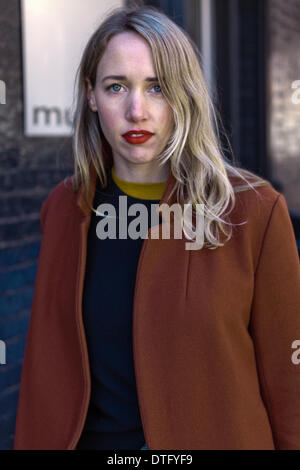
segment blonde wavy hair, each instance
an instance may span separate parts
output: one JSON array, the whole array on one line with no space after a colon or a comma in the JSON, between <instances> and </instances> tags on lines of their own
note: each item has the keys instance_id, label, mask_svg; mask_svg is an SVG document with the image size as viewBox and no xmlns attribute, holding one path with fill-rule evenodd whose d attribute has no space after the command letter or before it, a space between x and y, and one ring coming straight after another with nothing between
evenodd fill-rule
<instances>
[{"instance_id":1,"label":"blonde wavy hair","mask_svg":"<svg viewBox=\"0 0 300 470\"><path fill-rule=\"evenodd\" d=\"M204 245L212 249L222 246L232 237L232 224L227 217L235 205L235 193L271 184L249 171L237 167L230 163L223 153L221 146L217 114L208 91L201 68L201 57L197 47L187 33L156 8L147 6L119 7L110 13L91 37L86 46L76 76L77 99L73 124L73 144L74 166L73 187L76 192L83 183L88 198L90 183L90 169L92 164L104 189L107 185L106 168L112 160L112 151L102 132L97 113L90 110L87 100L86 79L90 79L93 89L95 85L97 66L111 37L125 31L134 31L142 36L151 47L154 64L159 83L165 98L173 110L174 120L174 129L165 149L157 158L162 166L168 161L176 182L170 197L176 190L176 200L183 208L184 204L191 205L195 214L198 209L196 204L201 204L205 211L203 232L204 236ZM241 184L233 185L231 179L236 178ZM227 238L221 242L221 234ZM189 233L185 232L186 237L190 239Z\"/></svg>"}]
</instances>

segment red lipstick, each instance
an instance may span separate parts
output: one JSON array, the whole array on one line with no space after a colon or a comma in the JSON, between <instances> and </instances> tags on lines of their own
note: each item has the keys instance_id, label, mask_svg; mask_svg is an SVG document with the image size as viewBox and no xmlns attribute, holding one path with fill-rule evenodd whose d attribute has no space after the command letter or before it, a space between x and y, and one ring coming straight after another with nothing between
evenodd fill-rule
<instances>
[{"instance_id":1,"label":"red lipstick","mask_svg":"<svg viewBox=\"0 0 300 470\"><path fill-rule=\"evenodd\" d=\"M143 130L131 130L121 136L129 143L132 144L142 144L149 140L154 134L148 131L141 129Z\"/></svg>"}]
</instances>

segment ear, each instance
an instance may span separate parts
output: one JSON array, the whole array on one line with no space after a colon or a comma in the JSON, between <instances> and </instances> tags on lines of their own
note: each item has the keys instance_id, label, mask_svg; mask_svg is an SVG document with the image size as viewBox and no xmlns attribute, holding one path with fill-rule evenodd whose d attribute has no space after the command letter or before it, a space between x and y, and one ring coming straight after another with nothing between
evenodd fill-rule
<instances>
[{"instance_id":1,"label":"ear","mask_svg":"<svg viewBox=\"0 0 300 470\"><path fill-rule=\"evenodd\" d=\"M95 112L97 111L97 106L95 96L90 80L87 78L85 79L86 87L86 92L88 104L91 110Z\"/></svg>"}]
</instances>

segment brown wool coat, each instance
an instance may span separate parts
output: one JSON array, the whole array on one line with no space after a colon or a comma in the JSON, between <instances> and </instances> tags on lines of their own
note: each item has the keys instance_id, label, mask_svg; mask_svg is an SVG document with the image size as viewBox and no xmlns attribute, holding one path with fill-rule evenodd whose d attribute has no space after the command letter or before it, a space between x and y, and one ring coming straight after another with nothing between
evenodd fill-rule
<instances>
[{"instance_id":1,"label":"brown wool coat","mask_svg":"<svg viewBox=\"0 0 300 470\"><path fill-rule=\"evenodd\" d=\"M252 190L239 193L231 218L233 223L248 222L235 228L232 239L221 248L190 251L185 249L185 239L144 240L139 260L134 298L133 321L134 360L138 398L147 449L300 449L300 366L292 362L292 342L300 338L300 270L295 238L284 197L270 186L256 189L262 198ZM41 209L41 223L43 234L21 381L15 436L15 449L75 449L83 428L88 408L91 389L88 353L83 324L81 306L85 271L87 236L91 215L84 201L83 189L74 194L69 177L52 191ZM175 182L170 172L162 203ZM91 179L90 201L93 201L96 180L93 172Z\"/></svg>"}]
</instances>

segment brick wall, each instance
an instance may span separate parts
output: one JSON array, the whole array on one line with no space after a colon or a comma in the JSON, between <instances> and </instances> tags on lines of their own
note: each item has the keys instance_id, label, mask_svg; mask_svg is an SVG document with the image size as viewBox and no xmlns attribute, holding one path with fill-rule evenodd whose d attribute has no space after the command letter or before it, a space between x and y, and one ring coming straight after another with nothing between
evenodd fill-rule
<instances>
[{"instance_id":1,"label":"brick wall","mask_svg":"<svg viewBox=\"0 0 300 470\"><path fill-rule=\"evenodd\" d=\"M0 364L0 449L12 449L13 441L19 386L32 299L41 237L40 226L40 212L41 204L54 186L66 176L72 174L70 140L59 138L26 138L23 134L22 58L20 12L19 0L0 0L0 78L6 85L6 97L5 104L0 104L0 289L0 340L4 341L6 351L5 364Z\"/></svg>"}]
</instances>

